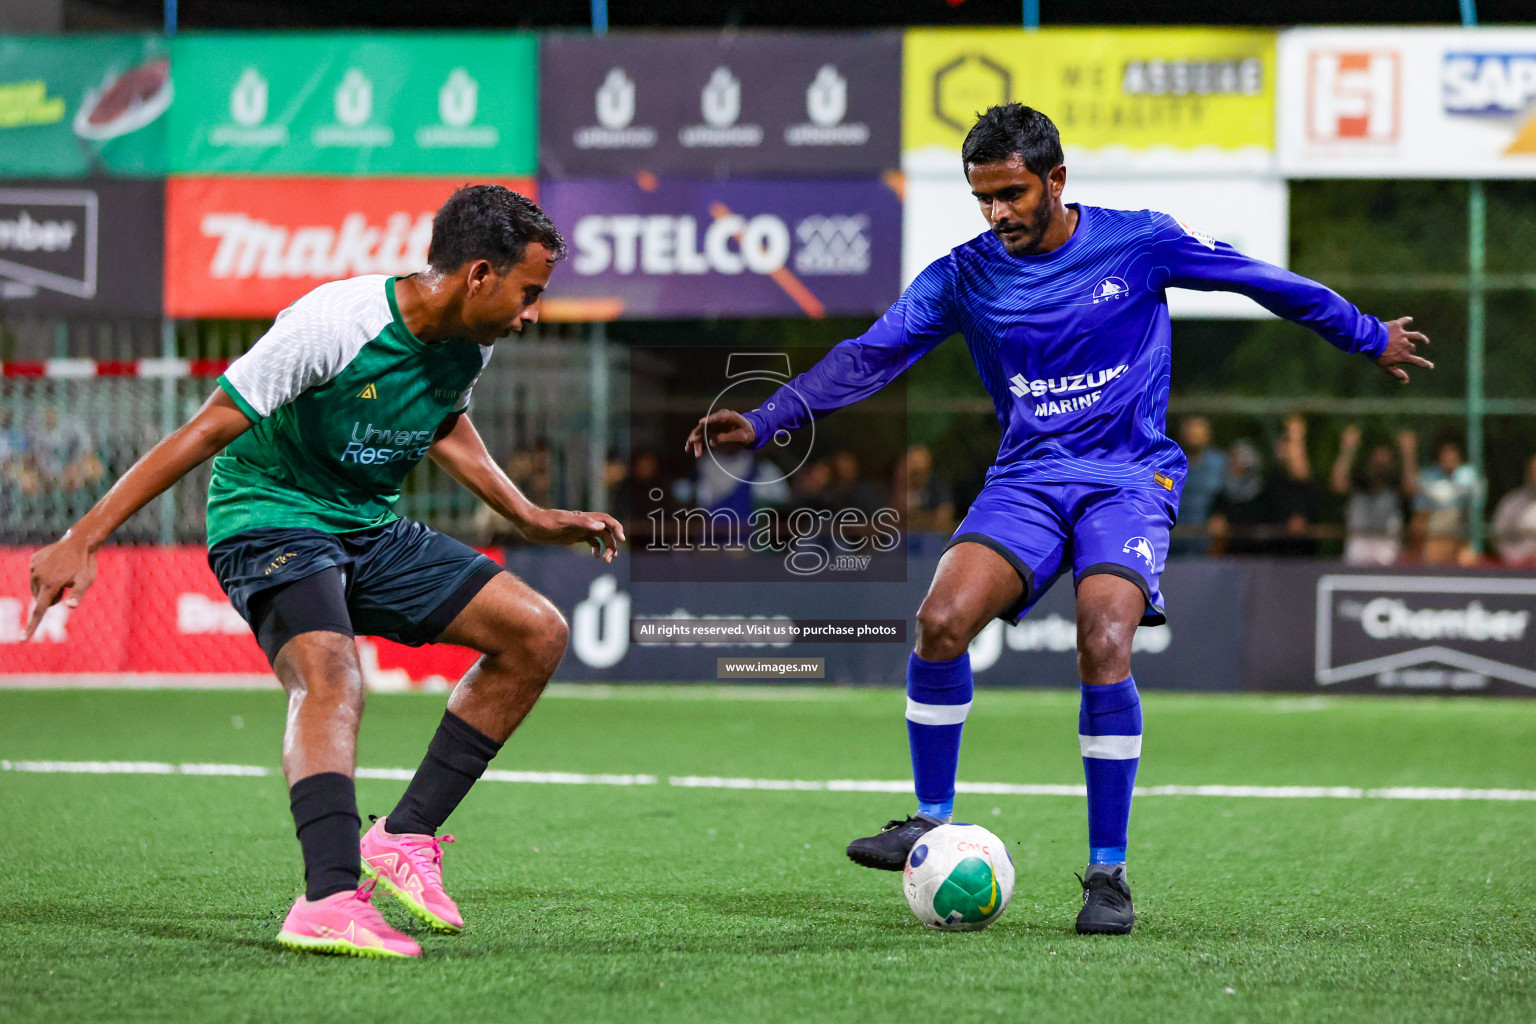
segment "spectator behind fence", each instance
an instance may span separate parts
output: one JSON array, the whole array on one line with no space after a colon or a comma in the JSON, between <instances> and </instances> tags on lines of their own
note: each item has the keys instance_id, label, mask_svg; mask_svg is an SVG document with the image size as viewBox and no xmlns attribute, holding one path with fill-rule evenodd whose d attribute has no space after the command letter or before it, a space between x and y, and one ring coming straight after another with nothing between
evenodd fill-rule
<instances>
[{"instance_id":1,"label":"spectator behind fence","mask_svg":"<svg viewBox=\"0 0 1536 1024\"><path fill-rule=\"evenodd\" d=\"M1194 531L1192 535L1176 535L1171 539L1170 554L1204 554L1211 550L1211 538L1206 531L1214 502L1223 489L1227 473L1228 457L1212 445L1212 430L1205 416L1188 416L1180 423L1180 442L1189 464L1178 512L1178 529Z\"/></svg>"},{"instance_id":2,"label":"spectator behind fence","mask_svg":"<svg viewBox=\"0 0 1536 1024\"><path fill-rule=\"evenodd\" d=\"M933 471L933 458L930 450L924 444L913 444L898 463L893 491L904 498L907 529L911 532L951 533L954 528L954 509L947 481Z\"/></svg>"},{"instance_id":3,"label":"spectator behind fence","mask_svg":"<svg viewBox=\"0 0 1536 1024\"><path fill-rule=\"evenodd\" d=\"M1413 529L1419 540L1422 559L1429 564L1465 564L1474 558L1468 543L1470 519L1473 499L1480 486L1476 471L1465 462L1462 447L1457 441L1446 439L1437 446L1435 463L1419 471L1414 508Z\"/></svg>"},{"instance_id":4,"label":"spectator behind fence","mask_svg":"<svg viewBox=\"0 0 1536 1024\"><path fill-rule=\"evenodd\" d=\"M1536 567L1536 455L1527 462L1525 483L1506 495L1498 502L1493 519L1493 532L1499 555L1505 563L1527 567Z\"/></svg>"},{"instance_id":5,"label":"spectator behind fence","mask_svg":"<svg viewBox=\"0 0 1536 1024\"><path fill-rule=\"evenodd\" d=\"M1305 420L1299 414L1286 417L1281 435L1275 443L1276 466L1265 483L1267 511L1266 519L1272 538L1267 547L1268 553L1285 556L1302 557L1317 555L1318 549L1316 529L1322 516L1323 496L1317 484L1313 481L1307 449Z\"/></svg>"},{"instance_id":6,"label":"spectator behind fence","mask_svg":"<svg viewBox=\"0 0 1536 1024\"><path fill-rule=\"evenodd\" d=\"M1226 472L1221 489L1213 500L1206 526L1213 542L1212 549L1215 554L1253 554L1262 552L1262 543L1256 535L1258 528L1267 518L1262 460L1256 448L1247 440L1239 440L1231 445L1228 452Z\"/></svg>"},{"instance_id":7,"label":"spectator behind fence","mask_svg":"<svg viewBox=\"0 0 1536 1024\"><path fill-rule=\"evenodd\" d=\"M78 418L62 416L56 407L50 406L44 410L42 426L27 438L28 457L37 475L36 487L49 492L72 492L92 486L104 476L104 469L86 427Z\"/></svg>"},{"instance_id":8,"label":"spectator behind fence","mask_svg":"<svg viewBox=\"0 0 1536 1024\"><path fill-rule=\"evenodd\" d=\"M1344 561L1352 565L1392 565L1401 557L1407 517L1406 512L1417 487L1417 439L1412 431L1402 431L1398 436L1397 452L1388 444L1375 445L1357 472L1354 464L1361 443L1361 429L1352 423L1343 432L1340 451L1331 474L1331 487L1337 495L1346 496Z\"/></svg>"}]
</instances>

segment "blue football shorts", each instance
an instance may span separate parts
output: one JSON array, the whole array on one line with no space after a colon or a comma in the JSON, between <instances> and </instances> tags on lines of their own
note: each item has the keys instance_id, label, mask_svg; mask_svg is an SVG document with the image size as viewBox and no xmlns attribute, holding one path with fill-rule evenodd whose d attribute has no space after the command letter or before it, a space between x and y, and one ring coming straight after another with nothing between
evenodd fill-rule
<instances>
[{"instance_id":1,"label":"blue football shorts","mask_svg":"<svg viewBox=\"0 0 1536 1024\"><path fill-rule=\"evenodd\" d=\"M1023 581L1022 598L998 617L1016 624L1070 565L1075 588L1087 575L1115 574L1139 586L1147 602L1141 625L1160 625L1166 622L1160 585L1176 510L1174 495L1158 490L1095 483L1069 484L989 479L947 546L968 542L984 544L1007 560Z\"/></svg>"}]
</instances>

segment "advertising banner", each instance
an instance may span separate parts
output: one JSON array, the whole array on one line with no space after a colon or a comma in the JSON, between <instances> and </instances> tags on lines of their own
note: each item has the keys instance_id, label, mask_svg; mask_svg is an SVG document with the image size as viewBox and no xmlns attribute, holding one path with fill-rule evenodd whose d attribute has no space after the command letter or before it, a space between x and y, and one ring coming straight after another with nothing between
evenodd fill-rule
<instances>
[{"instance_id":1,"label":"advertising banner","mask_svg":"<svg viewBox=\"0 0 1536 1024\"><path fill-rule=\"evenodd\" d=\"M1199 176L1135 179L1072 174L1070 168L1064 200L1115 209L1155 209L1172 215L1250 255L1283 267L1288 259L1288 191L1284 181L1274 176ZM904 286L932 262L987 229L986 222L957 164L946 178L908 177L905 188L902 276ZM1187 318L1263 318L1272 315L1248 298L1234 293L1169 289L1168 298L1171 316Z\"/></svg>"},{"instance_id":2,"label":"advertising banner","mask_svg":"<svg viewBox=\"0 0 1536 1024\"><path fill-rule=\"evenodd\" d=\"M547 35L541 44L540 173L555 178L634 174L638 168L654 173L705 176L795 174L878 174L898 167L900 35L896 33L753 33L635 34L609 36Z\"/></svg>"},{"instance_id":3,"label":"advertising banner","mask_svg":"<svg viewBox=\"0 0 1536 1024\"><path fill-rule=\"evenodd\" d=\"M0 299L8 307L64 312L158 316L161 312L164 221L164 185L160 180L94 179L65 184L55 180L0 180Z\"/></svg>"},{"instance_id":4,"label":"advertising banner","mask_svg":"<svg viewBox=\"0 0 1536 1024\"><path fill-rule=\"evenodd\" d=\"M170 152L173 171L193 173L498 175L532 174L536 160L537 43L532 35L487 32L470 34L227 33L178 35L173 44L182 95L170 114Z\"/></svg>"},{"instance_id":5,"label":"advertising banner","mask_svg":"<svg viewBox=\"0 0 1536 1024\"><path fill-rule=\"evenodd\" d=\"M1119 29L1097 28L1051 28L1029 33L1018 29L923 29L906 32L903 77L903 169L910 175L950 175L960 168L960 145L980 110L1014 100L1045 112L1059 127L1069 169L1105 174L1272 172L1274 167L1275 37L1273 32L1209 28Z\"/></svg>"},{"instance_id":6,"label":"advertising banner","mask_svg":"<svg viewBox=\"0 0 1536 1024\"><path fill-rule=\"evenodd\" d=\"M824 681L898 687L904 680L914 617L937 565L938 551L909 558L905 583L759 583L747 588L737 583L649 583L626 580L624 571L560 553L524 549L506 552L508 568L551 597L571 622L570 646L556 678L568 680L721 680L717 658L821 659ZM1137 683L1148 688L1232 690L1239 689L1245 576L1239 567L1208 560L1173 563L1164 579L1171 624L1138 630L1135 642ZM1077 684L1073 587L1058 583L1018 627L994 622L971 644L971 661L979 685L1058 688ZM762 641L746 636L730 643L642 642L646 622L686 620L771 623L855 623L898 629L892 638L870 642Z\"/></svg>"},{"instance_id":7,"label":"advertising banner","mask_svg":"<svg viewBox=\"0 0 1536 1024\"><path fill-rule=\"evenodd\" d=\"M1488 29L1302 29L1282 33L1280 47L1281 85L1278 141L1283 172L1294 177L1536 178L1536 28Z\"/></svg>"},{"instance_id":8,"label":"advertising banner","mask_svg":"<svg viewBox=\"0 0 1536 1024\"><path fill-rule=\"evenodd\" d=\"M1508 574L1431 573L1422 569L1347 573L1325 564L1267 565L1254 573L1249 602L1248 650L1245 659L1245 687L1252 689L1350 692L1471 693L1536 696L1536 580Z\"/></svg>"},{"instance_id":9,"label":"advertising banner","mask_svg":"<svg viewBox=\"0 0 1536 1024\"><path fill-rule=\"evenodd\" d=\"M878 313L898 296L902 201L880 180L702 181L641 176L638 181L617 179L545 182L541 203L571 243L571 260L555 272L550 309L569 318L595 318L807 316Z\"/></svg>"},{"instance_id":10,"label":"advertising banner","mask_svg":"<svg viewBox=\"0 0 1536 1024\"><path fill-rule=\"evenodd\" d=\"M0 36L0 176L71 177L106 174L151 176L163 174L166 167L166 114L174 94L167 43L160 37L149 35L96 35L88 36Z\"/></svg>"},{"instance_id":11,"label":"advertising banner","mask_svg":"<svg viewBox=\"0 0 1536 1024\"><path fill-rule=\"evenodd\" d=\"M167 183L165 243L165 311L173 317L270 317L322 282L366 274L406 274L425 267L433 215L463 179L173 178ZM525 178L500 182L532 198L535 184Z\"/></svg>"},{"instance_id":12,"label":"advertising banner","mask_svg":"<svg viewBox=\"0 0 1536 1024\"><path fill-rule=\"evenodd\" d=\"M59 605L49 610L34 637L27 643L18 642L32 605L27 586L30 549L0 547L0 688L13 676L91 677L92 683L109 683L113 676L155 675L218 676L276 680L248 626L230 604L208 566L206 550L201 547L108 547L99 551L99 575L87 598L75 610ZM449 646L408 647L377 638L358 637L361 660L370 688L403 688L432 679L455 681L478 657L473 651Z\"/></svg>"}]
</instances>

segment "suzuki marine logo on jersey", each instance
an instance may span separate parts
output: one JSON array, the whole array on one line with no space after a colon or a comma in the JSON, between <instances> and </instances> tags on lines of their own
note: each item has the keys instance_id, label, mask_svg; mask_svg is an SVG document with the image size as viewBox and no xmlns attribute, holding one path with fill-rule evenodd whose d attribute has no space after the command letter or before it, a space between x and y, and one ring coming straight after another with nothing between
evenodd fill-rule
<instances>
[{"instance_id":1,"label":"suzuki marine logo on jersey","mask_svg":"<svg viewBox=\"0 0 1536 1024\"><path fill-rule=\"evenodd\" d=\"M1030 380L1019 374L1010 379L1010 391L1018 398L1044 398L1047 394L1072 396L1063 399L1047 401L1036 405L1034 412L1037 418L1084 409L1096 403L1102 397L1104 385L1124 374L1128 366L1123 364L1116 367L1088 373L1067 375L1057 378Z\"/></svg>"},{"instance_id":2,"label":"suzuki marine logo on jersey","mask_svg":"<svg viewBox=\"0 0 1536 1024\"><path fill-rule=\"evenodd\" d=\"M1096 285L1091 297L1093 303L1097 304L1101 302L1125 298L1129 291L1128 284L1120 277L1107 277Z\"/></svg>"},{"instance_id":3,"label":"suzuki marine logo on jersey","mask_svg":"<svg viewBox=\"0 0 1536 1024\"><path fill-rule=\"evenodd\" d=\"M1122 547L1123 553L1134 554L1141 558L1146 562L1149 569L1153 568L1154 564L1152 545L1148 538L1141 536L1130 538Z\"/></svg>"}]
</instances>

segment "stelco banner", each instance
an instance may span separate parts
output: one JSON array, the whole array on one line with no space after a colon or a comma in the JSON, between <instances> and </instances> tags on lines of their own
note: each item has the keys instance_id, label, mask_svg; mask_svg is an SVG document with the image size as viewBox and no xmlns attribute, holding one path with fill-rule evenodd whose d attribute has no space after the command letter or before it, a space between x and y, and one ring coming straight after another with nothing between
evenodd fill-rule
<instances>
[{"instance_id":1,"label":"stelco banner","mask_svg":"<svg viewBox=\"0 0 1536 1024\"><path fill-rule=\"evenodd\" d=\"M181 95L169 117L172 170L204 173L413 174L531 175L536 159L537 48L534 36L508 33L394 35L390 34L288 33L177 36L173 47Z\"/></svg>"},{"instance_id":2,"label":"stelco banner","mask_svg":"<svg viewBox=\"0 0 1536 1024\"><path fill-rule=\"evenodd\" d=\"M639 169L661 174L876 174L898 167L900 37L897 33L729 34L670 33L604 37L550 35L542 43L540 96L541 172L549 177L632 175Z\"/></svg>"},{"instance_id":3,"label":"stelco banner","mask_svg":"<svg viewBox=\"0 0 1536 1024\"><path fill-rule=\"evenodd\" d=\"M433 215L463 179L173 178L166 185L165 271L165 313L175 317L270 317L322 282L366 274L407 274L425 267ZM502 183L533 198L534 182L513 179Z\"/></svg>"},{"instance_id":4,"label":"stelco banner","mask_svg":"<svg viewBox=\"0 0 1536 1024\"><path fill-rule=\"evenodd\" d=\"M568 318L762 316L811 316L877 313L896 299L899 287L901 202L896 193L879 180L695 181L642 176L640 181L611 179L546 182L542 188L542 206L566 234L572 258L558 269L550 288L554 307Z\"/></svg>"},{"instance_id":5,"label":"stelco banner","mask_svg":"<svg viewBox=\"0 0 1536 1024\"><path fill-rule=\"evenodd\" d=\"M1285 174L1302 177L1536 178L1536 29L1428 29L1360 30L1293 30L1282 35L1280 51L1283 88L1279 122L1280 158Z\"/></svg>"},{"instance_id":6,"label":"stelco banner","mask_svg":"<svg viewBox=\"0 0 1536 1024\"><path fill-rule=\"evenodd\" d=\"M0 298L10 307L73 313L101 313L158 316L161 312L161 272L164 223L164 190L161 182L152 180L91 179L67 183L51 180L0 180Z\"/></svg>"},{"instance_id":7,"label":"stelco banner","mask_svg":"<svg viewBox=\"0 0 1536 1024\"><path fill-rule=\"evenodd\" d=\"M167 44L160 37L144 35L104 35L79 37L0 37L0 176L73 177L97 174L156 175L165 172L166 112L174 95Z\"/></svg>"},{"instance_id":8,"label":"stelco banner","mask_svg":"<svg viewBox=\"0 0 1536 1024\"><path fill-rule=\"evenodd\" d=\"M980 110L1015 100L1045 112L1060 129L1069 170L1109 174L1209 172L1272 172L1274 164L1275 38L1272 32L1199 28L1159 29L1069 28L1029 32L1011 29L923 29L906 33L903 78L903 168L908 174L939 175L959 173L961 144Z\"/></svg>"}]
</instances>

